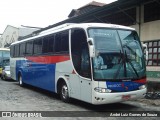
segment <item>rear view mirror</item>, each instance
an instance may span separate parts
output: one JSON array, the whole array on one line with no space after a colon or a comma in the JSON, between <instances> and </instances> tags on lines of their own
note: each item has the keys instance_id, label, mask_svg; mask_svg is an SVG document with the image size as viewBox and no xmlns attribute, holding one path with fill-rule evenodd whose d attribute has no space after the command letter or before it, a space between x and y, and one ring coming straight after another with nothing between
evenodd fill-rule
<instances>
[{"instance_id":1,"label":"rear view mirror","mask_svg":"<svg viewBox=\"0 0 160 120\"><path fill-rule=\"evenodd\" d=\"M145 59L148 60L148 48L146 44L142 44L143 47L143 51Z\"/></svg>"},{"instance_id":2,"label":"rear view mirror","mask_svg":"<svg viewBox=\"0 0 160 120\"><path fill-rule=\"evenodd\" d=\"M87 41L89 45L89 49L90 57L95 57L95 49L94 42L93 38L88 38L88 40Z\"/></svg>"}]
</instances>

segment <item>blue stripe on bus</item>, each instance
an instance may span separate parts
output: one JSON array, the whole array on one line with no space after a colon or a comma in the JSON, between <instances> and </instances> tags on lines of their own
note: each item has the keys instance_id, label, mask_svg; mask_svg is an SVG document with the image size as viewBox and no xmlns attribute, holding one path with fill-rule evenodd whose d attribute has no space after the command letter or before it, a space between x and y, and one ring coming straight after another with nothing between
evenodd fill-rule
<instances>
[{"instance_id":1,"label":"blue stripe on bus","mask_svg":"<svg viewBox=\"0 0 160 120\"><path fill-rule=\"evenodd\" d=\"M126 81L124 82L106 82L107 88L113 91L121 92L125 92L129 91L138 90L141 85L144 85L141 83L139 83L131 81Z\"/></svg>"},{"instance_id":2,"label":"blue stripe on bus","mask_svg":"<svg viewBox=\"0 0 160 120\"><path fill-rule=\"evenodd\" d=\"M20 72L22 76L23 82L27 84L31 85L47 90L54 92L55 92L55 72L56 64L49 64L37 63L29 61L23 60L17 60L16 63L16 78L18 78L18 73Z\"/></svg>"}]
</instances>

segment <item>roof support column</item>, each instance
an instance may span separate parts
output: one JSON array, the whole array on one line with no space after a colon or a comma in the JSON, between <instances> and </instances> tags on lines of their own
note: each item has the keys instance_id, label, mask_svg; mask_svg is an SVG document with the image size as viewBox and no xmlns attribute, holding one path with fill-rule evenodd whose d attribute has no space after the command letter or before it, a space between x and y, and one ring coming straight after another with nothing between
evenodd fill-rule
<instances>
[{"instance_id":1,"label":"roof support column","mask_svg":"<svg viewBox=\"0 0 160 120\"><path fill-rule=\"evenodd\" d=\"M137 13L136 18L139 24L139 33L138 31L140 39L142 38L141 33L141 28L144 22L144 5L143 4L139 4L138 8L137 6L137 10L136 15Z\"/></svg>"}]
</instances>

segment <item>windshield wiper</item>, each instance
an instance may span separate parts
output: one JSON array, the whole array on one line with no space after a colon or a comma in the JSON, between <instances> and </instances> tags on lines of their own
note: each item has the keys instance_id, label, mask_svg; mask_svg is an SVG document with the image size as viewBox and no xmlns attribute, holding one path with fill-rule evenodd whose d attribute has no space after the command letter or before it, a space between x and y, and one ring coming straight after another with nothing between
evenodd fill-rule
<instances>
[{"instance_id":1,"label":"windshield wiper","mask_svg":"<svg viewBox=\"0 0 160 120\"><path fill-rule=\"evenodd\" d=\"M119 73L122 66L124 65L124 76L126 77L127 76L126 69L126 65L125 64L126 62L124 54L121 53L121 49L120 51L120 53L121 59L119 60L123 60L122 61L114 75L113 79L116 79Z\"/></svg>"},{"instance_id":2,"label":"windshield wiper","mask_svg":"<svg viewBox=\"0 0 160 120\"><path fill-rule=\"evenodd\" d=\"M139 76L136 70L131 62L128 58L127 53L126 55L126 51L125 50L125 55L121 53L121 52L120 50L121 59L122 61L114 75L113 79L116 79L119 73L122 66L124 65L124 77L127 77L126 62L127 64L128 62L135 73L138 78L139 78Z\"/></svg>"},{"instance_id":3,"label":"windshield wiper","mask_svg":"<svg viewBox=\"0 0 160 120\"><path fill-rule=\"evenodd\" d=\"M126 63L129 63L132 68L134 71L137 77L139 78L139 76L131 61L129 60L127 55L125 50Z\"/></svg>"}]
</instances>

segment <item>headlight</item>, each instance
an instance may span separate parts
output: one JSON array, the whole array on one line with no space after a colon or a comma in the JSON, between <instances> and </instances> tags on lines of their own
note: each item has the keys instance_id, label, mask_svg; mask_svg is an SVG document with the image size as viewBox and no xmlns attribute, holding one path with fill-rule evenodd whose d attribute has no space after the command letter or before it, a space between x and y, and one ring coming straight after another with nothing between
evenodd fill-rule
<instances>
[{"instance_id":1,"label":"headlight","mask_svg":"<svg viewBox=\"0 0 160 120\"><path fill-rule=\"evenodd\" d=\"M141 90L141 89L145 89L146 87L146 85L142 85L138 88Z\"/></svg>"},{"instance_id":2,"label":"headlight","mask_svg":"<svg viewBox=\"0 0 160 120\"><path fill-rule=\"evenodd\" d=\"M97 87L93 89L97 92L104 93L110 93L112 91L110 89Z\"/></svg>"}]
</instances>

